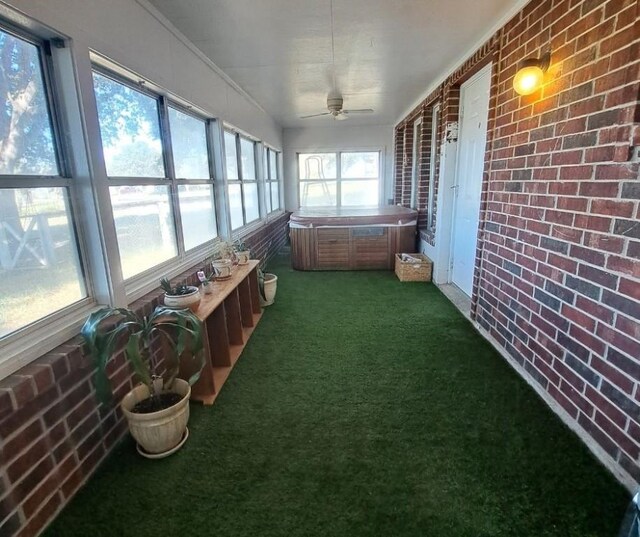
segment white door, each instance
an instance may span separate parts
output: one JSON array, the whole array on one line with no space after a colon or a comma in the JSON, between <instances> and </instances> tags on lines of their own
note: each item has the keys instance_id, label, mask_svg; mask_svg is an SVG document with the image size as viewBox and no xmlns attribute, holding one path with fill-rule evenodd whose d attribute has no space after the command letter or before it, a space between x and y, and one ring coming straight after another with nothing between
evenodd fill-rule
<instances>
[{"instance_id":1,"label":"white door","mask_svg":"<svg viewBox=\"0 0 640 537\"><path fill-rule=\"evenodd\" d=\"M461 86L457 170L456 177L452 233L452 263L451 281L469 296L472 294L473 278L475 263L482 183L486 143L488 110L490 91L491 65L488 65Z\"/></svg>"}]
</instances>

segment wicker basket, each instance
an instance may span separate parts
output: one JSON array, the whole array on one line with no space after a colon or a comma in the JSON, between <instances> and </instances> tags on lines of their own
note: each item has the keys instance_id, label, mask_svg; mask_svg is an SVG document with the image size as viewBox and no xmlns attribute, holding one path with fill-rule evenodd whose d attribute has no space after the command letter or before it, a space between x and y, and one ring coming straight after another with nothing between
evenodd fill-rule
<instances>
[{"instance_id":1,"label":"wicker basket","mask_svg":"<svg viewBox=\"0 0 640 537\"><path fill-rule=\"evenodd\" d=\"M423 254L417 253L406 254L421 261L420 262L402 261L402 254L395 254L395 272L399 280L403 282L410 281L431 281L432 271L432 262L428 257Z\"/></svg>"}]
</instances>

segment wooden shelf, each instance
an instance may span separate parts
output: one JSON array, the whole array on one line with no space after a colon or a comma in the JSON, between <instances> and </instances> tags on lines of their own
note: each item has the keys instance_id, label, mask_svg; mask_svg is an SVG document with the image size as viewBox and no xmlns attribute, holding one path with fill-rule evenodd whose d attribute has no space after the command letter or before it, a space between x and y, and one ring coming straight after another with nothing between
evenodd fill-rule
<instances>
[{"instance_id":1,"label":"wooden shelf","mask_svg":"<svg viewBox=\"0 0 640 537\"><path fill-rule=\"evenodd\" d=\"M203 296L196 314L203 322L204 332L203 336L204 340L205 364L199 379L192 387L191 399L200 401L207 405L212 405L259 321L262 315L257 274L258 260L250 260L247 265L239 265L235 267L231 277L227 280L212 282L213 293ZM180 372L181 378L188 378L194 371L194 367L188 359L183 359Z\"/></svg>"}]
</instances>

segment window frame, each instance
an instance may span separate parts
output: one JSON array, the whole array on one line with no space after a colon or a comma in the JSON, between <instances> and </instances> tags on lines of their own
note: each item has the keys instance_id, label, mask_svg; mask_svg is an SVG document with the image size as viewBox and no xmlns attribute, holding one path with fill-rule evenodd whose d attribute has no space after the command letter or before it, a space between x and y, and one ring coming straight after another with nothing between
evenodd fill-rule
<instances>
[{"instance_id":1,"label":"window frame","mask_svg":"<svg viewBox=\"0 0 640 537\"><path fill-rule=\"evenodd\" d=\"M180 215L180 238L182 250L185 256L194 251L200 252L204 248L210 247L220 240L216 186L216 172L214 160L214 153L211 129L213 119L201 116L193 112L189 107L183 106L173 100L167 99L165 101L168 148L171 152L170 157L171 161L172 185L172 200L176 205L176 214ZM178 178L175 169L173 147L170 130L169 107L204 123L207 161L209 177L196 179ZM195 185L207 185L211 187L213 215L214 219L215 236L211 239L187 250L184 244L184 232L182 226L182 220L179 202L179 186L193 186Z\"/></svg>"},{"instance_id":2,"label":"window frame","mask_svg":"<svg viewBox=\"0 0 640 537\"><path fill-rule=\"evenodd\" d=\"M127 278L122 278L127 299L131 301L136 299L157 287L157 280L163 276L176 274L195 263L220 242L219 204L217 198L215 155L213 140L216 119L199 112L195 107L183 104L180 100L157 89L150 83L121 68L113 68L95 60L90 63L92 71L152 98L157 103L158 121L165 177L109 176L106 171L106 164L104 172L108 186L162 186L167 187L173 220L176 245L176 255L139 273ZM176 178L168 108L171 108L204 122L207 141L207 154L209 174L209 179L186 179ZM209 240L188 250L185 249L182 218L179 203L179 186L205 184L211 186L213 208L216 236ZM112 205L110 201L111 219L115 222ZM101 151L104 147L100 141Z\"/></svg>"},{"instance_id":3,"label":"window frame","mask_svg":"<svg viewBox=\"0 0 640 537\"><path fill-rule=\"evenodd\" d=\"M263 147L264 152L263 159L265 194L265 213L269 215L283 210L281 199L282 188L281 173L281 165L280 158L281 152L265 144ZM278 185L278 208L273 208L271 191L273 182ZM275 159L276 173L275 180L271 175L271 155Z\"/></svg>"},{"instance_id":4,"label":"window frame","mask_svg":"<svg viewBox=\"0 0 640 537\"><path fill-rule=\"evenodd\" d=\"M0 380L75 337L89 314L105 304L124 307L157 288L159 276L172 277L197 265L224 240L233 236L229 226L229 206L225 179L224 140L225 125L222 120L90 48L87 54L76 54L69 37L24 16L13 8L0 6L0 29L38 47L39 65L45 90L46 104L54 154L58 173L50 176L0 175L0 188L58 187L65 189L65 202L87 297L14 331L0 339ZM164 176L153 178L107 176L93 77L94 71L154 99L159 120ZM155 184L171 187L170 193L176 243L182 243L177 255L126 280L122 276L120 255L109 187L133 183L138 185ZM170 107L205 122L209 176L205 179L177 179L172 163L173 155L168 111ZM179 212L178 186L204 184L211 185L212 205L217 237L185 252ZM264 173L261 166L259 149L264 143L247 133L236 131L253 142L258 197L259 219L242 228L242 235L257 229L270 219L264 212ZM282 208L282 189L278 200ZM280 182L282 169L279 165Z\"/></svg>"},{"instance_id":5,"label":"window frame","mask_svg":"<svg viewBox=\"0 0 640 537\"><path fill-rule=\"evenodd\" d=\"M234 228L231 219L230 203L226 204L229 212L229 228L232 235L241 234L243 230L254 226L262 220L265 213L260 193L260 172L261 166L258 160L258 153L257 149L259 144L258 140L226 124L223 129L223 151L224 165L226 180L225 189L227 198L230 198L229 190L229 186L234 185L239 185L240 189L243 223L240 227ZM255 179L245 179L242 163L242 157L241 140L245 140L251 143L253 148L253 160L255 175ZM245 203L245 184L255 184L257 192L258 213L258 217L248 222ZM226 149L226 140L225 133L234 137L236 161L238 174L238 178L229 178L227 174Z\"/></svg>"},{"instance_id":6,"label":"window frame","mask_svg":"<svg viewBox=\"0 0 640 537\"><path fill-rule=\"evenodd\" d=\"M58 173L54 175L0 174L0 189L60 188L64 190L69 228L72 234L80 272L80 279L85 291L84 297L0 337L0 379L4 378L73 336L90 311L96 307L94 273L92 273L87 238L80 223L83 213L79 206L79 185L76 180L70 157L70 142L67 135L67 126L64 120L64 101L61 96L60 77L55 73L51 41L56 39L63 49L66 37L34 24L33 28L25 29L2 16L0 20L0 30L37 48L39 64L52 139L52 145Z\"/></svg>"},{"instance_id":7,"label":"window frame","mask_svg":"<svg viewBox=\"0 0 640 537\"><path fill-rule=\"evenodd\" d=\"M378 175L376 179L378 184L377 194L378 202L377 206L381 206L383 198L384 166L384 149L379 147L373 148L347 148L336 150L331 150L319 149L315 151L300 150L296 152L296 171L298 187L297 190L299 208L308 207L301 204L302 198L302 186L306 183L318 182L318 179L302 179L300 172L300 156L304 154L313 155L332 154L336 156L336 177L327 179L326 181L336 181L336 204L328 207L348 207L348 205L342 205L342 182L361 181L370 181L374 178L342 178L342 155L346 153L378 153Z\"/></svg>"},{"instance_id":8,"label":"window frame","mask_svg":"<svg viewBox=\"0 0 640 537\"><path fill-rule=\"evenodd\" d=\"M430 154L428 185L428 196L426 212L427 221L426 226L428 232L435 233L436 223L436 204L435 191L437 170L436 166L438 158L438 135L441 110L441 106L440 102L436 102L431 108L431 141L429 150Z\"/></svg>"},{"instance_id":9,"label":"window frame","mask_svg":"<svg viewBox=\"0 0 640 537\"><path fill-rule=\"evenodd\" d=\"M419 205L420 168L420 161L422 154L422 134L423 117L421 115L412 122L413 135L412 150L411 179L411 190L410 207L417 210Z\"/></svg>"}]
</instances>

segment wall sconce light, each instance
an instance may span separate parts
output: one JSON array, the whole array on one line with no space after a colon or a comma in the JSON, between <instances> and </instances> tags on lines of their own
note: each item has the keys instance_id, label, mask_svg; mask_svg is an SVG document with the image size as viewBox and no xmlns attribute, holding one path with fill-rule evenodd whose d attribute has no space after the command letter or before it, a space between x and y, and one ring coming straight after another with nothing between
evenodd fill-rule
<instances>
[{"instance_id":1,"label":"wall sconce light","mask_svg":"<svg viewBox=\"0 0 640 537\"><path fill-rule=\"evenodd\" d=\"M550 64L550 52L546 51L540 58L530 58L522 61L518 70L513 80L513 87L516 92L521 95L528 95L534 92L541 87L544 78L544 74L547 70Z\"/></svg>"}]
</instances>

